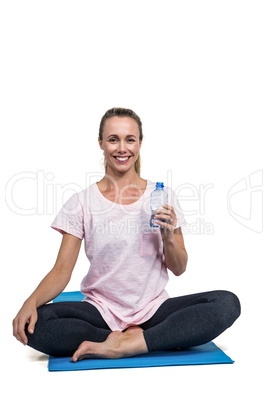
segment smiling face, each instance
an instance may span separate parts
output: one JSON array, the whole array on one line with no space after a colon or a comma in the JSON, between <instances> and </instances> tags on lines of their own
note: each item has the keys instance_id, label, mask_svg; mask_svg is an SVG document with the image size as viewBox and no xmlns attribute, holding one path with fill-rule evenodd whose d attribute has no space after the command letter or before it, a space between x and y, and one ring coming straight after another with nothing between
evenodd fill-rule
<instances>
[{"instance_id":1,"label":"smiling face","mask_svg":"<svg viewBox=\"0 0 268 402\"><path fill-rule=\"evenodd\" d=\"M134 165L138 157L142 142L139 140L140 134L138 125L134 118L113 116L106 120L103 131L102 140L99 139L100 146L104 153L107 163L107 173L109 173L110 169L124 173L130 169L134 169Z\"/></svg>"}]
</instances>

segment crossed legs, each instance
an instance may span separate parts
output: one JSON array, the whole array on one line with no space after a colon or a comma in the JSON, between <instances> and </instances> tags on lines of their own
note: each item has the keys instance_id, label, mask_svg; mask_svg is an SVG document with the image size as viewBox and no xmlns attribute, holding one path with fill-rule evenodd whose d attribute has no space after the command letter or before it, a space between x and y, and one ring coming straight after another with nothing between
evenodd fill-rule
<instances>
[{"instance_id":1,"label":"crossed legs","mask_svg":"<svg viewBox=\"0 0 268 402\"><path fill-rule=\"evenodd\" d=\"M240 303L238 299L233 293L225 291L213 291L168 299L162 304L152 318L138 327L130 327L125 332L111 331L95 307L85 302L56 303L52 305L41 306L39 313L40 320L33 335L27 334L29 338L29 345L45 353L57 356L72 356L72 362L85 358L120 358L155 351L196 346L211 341L233 324L240 314ZM48 306L56 306L47 311Z\"/></svg>"}]
</instances>

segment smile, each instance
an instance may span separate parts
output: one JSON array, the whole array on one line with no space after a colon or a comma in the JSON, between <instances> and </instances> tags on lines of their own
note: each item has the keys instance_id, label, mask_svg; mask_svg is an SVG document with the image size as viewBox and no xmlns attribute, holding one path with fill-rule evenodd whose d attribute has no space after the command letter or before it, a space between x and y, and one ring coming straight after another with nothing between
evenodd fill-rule
<instances>
[{"instance_id":1,"label":"smile","mask_svg":"<svg viewBox=\"0 0 268 402\"><path fill-rule=\"evenodd\" d=\"M131 156L125 157L120 157L114 156L114 157L118 162L123 163L128 161L130 157Z\"/></svg>"}]
</instances>

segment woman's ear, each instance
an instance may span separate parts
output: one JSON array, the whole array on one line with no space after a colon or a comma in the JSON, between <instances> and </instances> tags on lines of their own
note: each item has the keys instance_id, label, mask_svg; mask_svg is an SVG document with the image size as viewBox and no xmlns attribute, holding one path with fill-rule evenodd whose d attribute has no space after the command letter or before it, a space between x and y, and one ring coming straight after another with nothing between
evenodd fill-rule
<instances>
[{"instance_id":1,"label":"woman's ear","mask_svg":"<svg viewBox=\"0 0 268 402\"><path fill-rule=\"evenodd\" d=\"M98 136L98 140L100 148L103 150L102 141L102 139L101 141L99 137Z\"/></svg>"}]
</instances>

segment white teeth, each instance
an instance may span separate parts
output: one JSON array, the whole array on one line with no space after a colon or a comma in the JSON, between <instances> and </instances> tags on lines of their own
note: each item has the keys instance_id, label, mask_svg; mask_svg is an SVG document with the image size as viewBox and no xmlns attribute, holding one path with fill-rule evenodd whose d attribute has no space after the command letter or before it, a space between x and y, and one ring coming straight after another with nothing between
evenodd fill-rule
<instances>
[{"instance_id":1,"label":"white teeth","mask_svg":"<svg viewBox=\"0 0 268 402\"><path fill-rule=\"evenodd\" d=\"M127 157L122 158L118 157L115 157L117 160L121 161L125 161L129 158Z\"/></svg>"}]
</instances>

